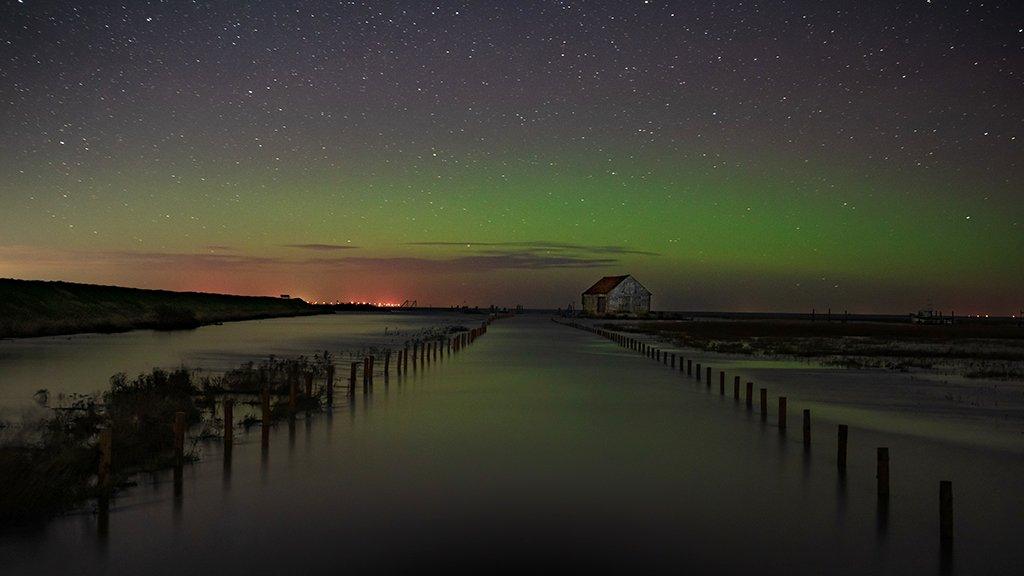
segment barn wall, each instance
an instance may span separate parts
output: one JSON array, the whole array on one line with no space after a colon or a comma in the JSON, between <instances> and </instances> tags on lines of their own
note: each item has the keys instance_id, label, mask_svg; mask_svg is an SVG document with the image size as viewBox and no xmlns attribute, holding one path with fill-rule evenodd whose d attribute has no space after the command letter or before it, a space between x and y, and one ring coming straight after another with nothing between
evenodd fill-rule
<instances>
[{"instance_id":1,"label":"barn wall","mask_svg":"<svg viewBox=\"0 0 1024 576\"><path fill-rule=\"evenodd\" d=\"M632 278L628 278L617 286L609 293L607 309L608 313L623 314L633 314L646 313L650 311L650 293L638 282Z\"/></svg>"}]
</instances>

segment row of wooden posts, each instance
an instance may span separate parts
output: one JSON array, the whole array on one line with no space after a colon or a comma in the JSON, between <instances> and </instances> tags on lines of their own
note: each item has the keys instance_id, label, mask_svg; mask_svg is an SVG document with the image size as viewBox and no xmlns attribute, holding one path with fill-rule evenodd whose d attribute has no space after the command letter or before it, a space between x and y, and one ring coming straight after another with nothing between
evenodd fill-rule
<instances>
[{"instance_id":1,"label":"row of wooden posts","mask_svg":"<svg viewBox=\"0 0 1024 576\"><path fill-rule=\"evenodd\" d=\"M424 341L418 340L396 352L396 369L398 374L421 367L443 358L446 352L449 357L468 347L487 332L489 325L495 320L506 316L492 315L479 326L450 337L446 336ZM100 455L97 477L97 486L102 494L110 491L112 481L111 474L113 458L112 443L112 432L108 427L99 432L98 444ZM179 411L175 413L172 425L173 443L173 461L175 473L175 490L180 490L181 470L185 460L186 412ZM362 379L364 394L372 393L375 359L373 355L368 355L360 362L351 362L347 394L350 398L355 396L358 366L362 364ZM223 403L223 435L225 460L230 459L234 436L233 398L224 398ZM269 433L272 421L269 387L265 386L260 392L261 416L261 443L264 450L269 446ZM297 377L291 377L288 400L289 414L293 418L297 411L300 392ZM335 374L335 365L327 366L325 388L326 402L329 407L333 405ZM310 372L303 374L305 396L312 399L314 375ZM383 377L386 383L390 375L392 352L389 348L384 354ZM410 366L410 350L412 362Z\"/></svg>"},{"instance_id":2,"label":"row of wooden posts","mask_svg":"<svg viewBox=\"0 0 1024 576\"><path fill-rule=\"evenodd\" d=\"M692 377L699 381L703 378L709 391L712 385L713 369L707 365L702 373L702 363L668 352L625 334L576 322L556 322L593 333L610 340L620 346L644 355L675 370L678 364L678 370L687 377ZM939 527L940 543L944 553L951 550L953 533L952 481L942 480L939 487ZM876 489L880 502L887 503L890 493L890 456L888 447L878 447L876 451ZM849 427L839 423L837 431L837 468L840 475L845 478L847 467L847 455ZM809 451L811 447L811 409L802 409L802 433L804 450ZM785 433L787 426L787 398L781 395L778 399L778 425L781 432ZM759 408L762 421L767 421L769 407L767 387L759 389ZM745 384L744 399L747 409L753 409L753 397L754 383L748 380ZM741 398L741 377L733 375L733 399L738 402ZM726 371L718 371L719 395L726 395Z\"/></svg>"}]
</instances>

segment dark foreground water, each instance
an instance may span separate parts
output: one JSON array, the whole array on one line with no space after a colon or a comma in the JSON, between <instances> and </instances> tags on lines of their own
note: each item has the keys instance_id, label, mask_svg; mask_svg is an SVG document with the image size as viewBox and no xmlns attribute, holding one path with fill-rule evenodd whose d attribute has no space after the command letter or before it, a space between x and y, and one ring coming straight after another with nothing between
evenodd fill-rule
<instances>
[{"instance_id":1,"label":"dark foreground water","mask_svg":"<svg viewBox=\"0 0 1024 576\"><path fill-rule=\"evenodd\" d=\"M340 393L334 411L275 426L267 453L261 451L259 429L238 433L229 465L218 441L201 444L202 462L186 468L181 494L176 496L170 474L146 478L114 502L105 532L92 512L59 519L40 530L0 538L0 572L6 574L235 574L403 572L454 568L493 572L569 569L786 574L942 573L983 574L1017 573L1024 564L1024 457L1016 445L951 442L939 435L893 433L869 426L851 425L849 467L845 482L835 472L835 421L815 419L811 453L802 451L799 397L790 398L790 432L780 433L773 410L767 421L731 398L679 374L585 332L556 325L544 318L523 317L496 322L485 337L459 355L384 385L378 381L374 394L349 403ZM942 563L938 535L938 481L953 480L956 538L952 559ZM875 447L888 446L892 455L892 494L887 506L880 505L875 492Z\"/></svg>"}]
</instances>

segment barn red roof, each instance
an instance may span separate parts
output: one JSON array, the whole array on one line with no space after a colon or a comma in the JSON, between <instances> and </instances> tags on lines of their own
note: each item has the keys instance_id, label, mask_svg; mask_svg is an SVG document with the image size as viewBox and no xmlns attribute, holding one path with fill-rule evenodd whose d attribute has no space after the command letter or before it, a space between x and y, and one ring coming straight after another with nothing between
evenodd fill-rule
<instances>
[{"instance_id":1,"label":"barn red roof","mask_svg":"<svg viewBox=\"0 0 1024 576\"><path fill-rule=\"evenodd\" d=\"M628 275L624 275L620 276L607 276L602 278L582 294L588 295L599 294L607 294L627 278L630 276Z\"/></svg>"}]
</instances>

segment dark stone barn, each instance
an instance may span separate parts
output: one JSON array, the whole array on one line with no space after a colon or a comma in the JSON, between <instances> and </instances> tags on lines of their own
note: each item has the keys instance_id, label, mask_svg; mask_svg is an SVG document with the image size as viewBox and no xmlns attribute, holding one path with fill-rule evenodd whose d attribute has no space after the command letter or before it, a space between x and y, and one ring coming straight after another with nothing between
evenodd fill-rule
<instances>
[{"instance_id":1,"label":"dark stone barn","mask_svg":"<svg viewBox=\"0 0 1024 576\"><path fill-rule=\"evenodd\" d=\"M615 315L634 315L650 313L651 292L630 275L621 276L607 276L601 279L582 294L582 309L585 314L594 316Z\"/></svg>"}]
</instances>

